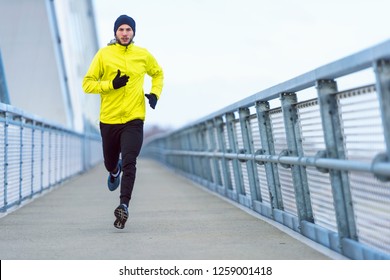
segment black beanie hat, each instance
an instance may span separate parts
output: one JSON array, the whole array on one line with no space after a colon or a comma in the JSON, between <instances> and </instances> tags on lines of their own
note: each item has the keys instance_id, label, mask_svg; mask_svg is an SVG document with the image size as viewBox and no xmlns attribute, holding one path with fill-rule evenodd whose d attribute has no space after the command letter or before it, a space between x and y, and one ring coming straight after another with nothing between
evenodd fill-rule
<instances>
[{"instance_id":1,"label":"black beanie hat","mask_svg":"<svg viewBox=\"0 0 390 280\"><path fill-rule=\"evenodd\" d=\"M130 17L126 15L122 15L118 17L114 24L114 35L115 35L117 30L122 24L126 24L130 26L134 32L134 36L135 34L136 28L136 24L133 18Z\"/></svg>"}]
</instances>

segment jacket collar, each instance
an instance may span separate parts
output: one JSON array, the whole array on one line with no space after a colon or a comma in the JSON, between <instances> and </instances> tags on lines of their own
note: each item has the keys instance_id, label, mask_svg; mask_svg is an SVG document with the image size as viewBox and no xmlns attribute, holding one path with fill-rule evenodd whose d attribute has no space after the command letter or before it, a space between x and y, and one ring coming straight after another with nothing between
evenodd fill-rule
<instances>
[{"instance_id":1,"label":"jacket collar","mask_svg":"<svg viewBox=\"0 0 390 280\"><path fill-rule=\"evenodd\" d=\"M119 48L120 50L127 51L132 49L134 45L134 42L130 43L129 45L125 46L122 45L118 43L115 43L116 48Z\"/></svg>"}]
</instances>

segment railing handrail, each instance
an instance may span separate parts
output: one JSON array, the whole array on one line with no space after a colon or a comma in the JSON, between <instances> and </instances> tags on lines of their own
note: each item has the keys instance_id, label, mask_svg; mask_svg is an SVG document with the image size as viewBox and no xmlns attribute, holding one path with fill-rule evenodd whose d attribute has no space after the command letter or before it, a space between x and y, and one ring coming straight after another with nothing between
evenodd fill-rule
<instances>
[{"instance_id":1,"label":"railing handrail","mask_svg":"<svg viewBox=\"0 0 390 280\"><path fill-rule=\"evenodd\" d=\"M82 133L72 130L62 125L51 120L46 119L34 114L28 112L24 110L14 106L10 105L11 104L0 103L0 112L6 112L11 114L15 116L16 117L22 117L26 119L40 123L44 123L47 127L48 126L58 129L56 130L67 131L71 133L75 133L81 135Z\"/></svg>"}]
</instances>

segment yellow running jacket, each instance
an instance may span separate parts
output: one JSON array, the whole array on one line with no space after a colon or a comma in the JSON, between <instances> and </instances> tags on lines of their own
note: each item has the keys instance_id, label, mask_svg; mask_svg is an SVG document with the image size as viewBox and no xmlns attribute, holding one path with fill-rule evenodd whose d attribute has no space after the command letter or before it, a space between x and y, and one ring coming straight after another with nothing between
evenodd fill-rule
<instances>
[{"instance_id":1,"label":"yellow running jacket","mask_svg":"<svg viewBox=\"0 0 390 280\"><path fill-rule=\"evenodd\" d=\"M144 48L136 46L132 43L126 47L116 43L102 48L98 51L92 61L88 71L83 80L82 87L85 93L93 93L100 94L101 98L100 115L100 122L107 124L122 124L135 119L145 120L145 113L146 113L144 92L143 88L144 84L144 77L147 73L152 79L152 87L150 92L155 94L159 98L162 91L163 83L163 70L158 64L155 58ZM118 68L121 72L121 76L125 75L129 75L129 80L126 86L114 90L112 82L117 74Z\"/></svg>"}]
</instances>

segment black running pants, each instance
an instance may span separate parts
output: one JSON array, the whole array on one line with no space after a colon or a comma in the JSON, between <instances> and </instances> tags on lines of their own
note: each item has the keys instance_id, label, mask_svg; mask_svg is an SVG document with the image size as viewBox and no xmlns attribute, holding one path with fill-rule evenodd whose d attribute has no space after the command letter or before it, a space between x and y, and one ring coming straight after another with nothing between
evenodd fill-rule
<instances>
[{"instance_id":1,"label":"black running pants","mask_svg":"<svg viewBox=\"0 0 390 280\"><path fill-rule=\"evenodd\" d=\"M133 189L136 176L136 162L142 146L143 140L143 127L144 123L142 120L136 119L124 124L108 124L100 123L100 127L102 139L104 162L107 171L112 172L116 169L120 155L122 159L122 173L120 193L120 203L128 205L130 200Z\"/></svg>"}]
</instances>

